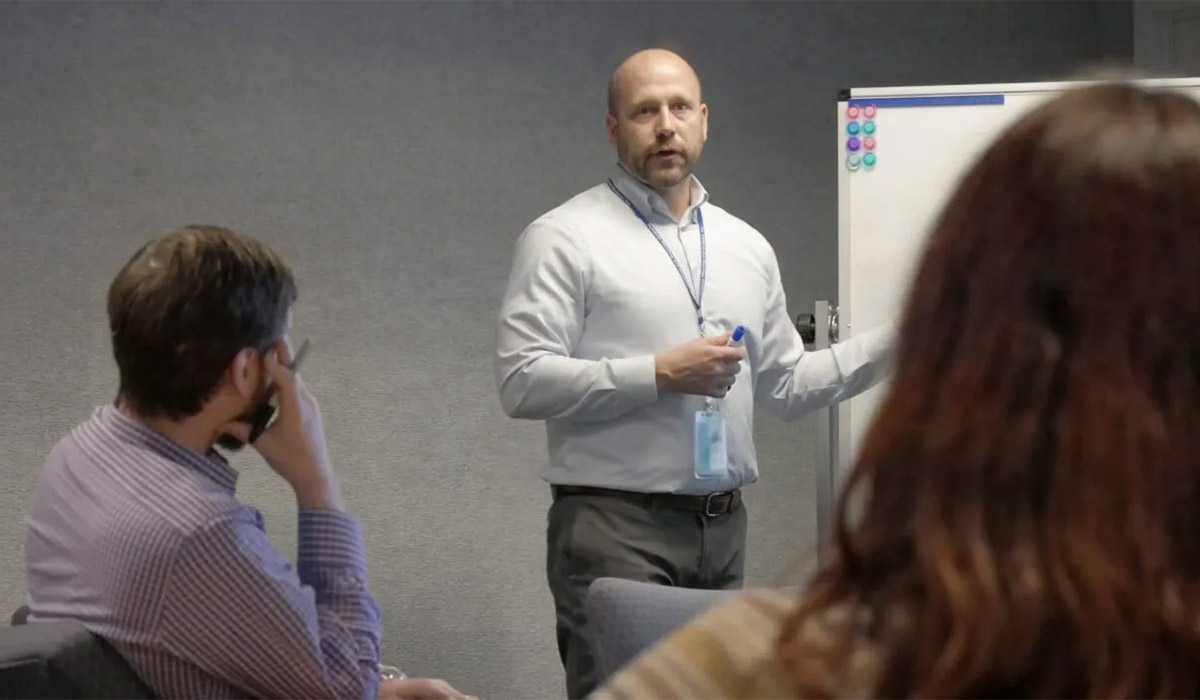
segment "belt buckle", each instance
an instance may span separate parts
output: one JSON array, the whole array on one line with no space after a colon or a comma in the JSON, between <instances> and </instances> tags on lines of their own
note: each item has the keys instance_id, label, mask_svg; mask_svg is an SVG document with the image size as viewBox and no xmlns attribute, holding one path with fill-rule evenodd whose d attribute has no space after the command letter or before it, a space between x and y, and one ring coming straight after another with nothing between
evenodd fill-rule
<instances>
[{"instance_id":1,"label":"belt buckle","mask_svg":"<svg viewBox=\"0 0 1200 700\"><path fill-rule=\"evenodd\" d=\"M725 492L710 493L705 499L704 514L706 517L713 518L718 517L728 512L729 507L729 503L726 503L723 511L713 512L713 505L714 499L729 497L730 493Z\"/></svg>"}]
</instances>

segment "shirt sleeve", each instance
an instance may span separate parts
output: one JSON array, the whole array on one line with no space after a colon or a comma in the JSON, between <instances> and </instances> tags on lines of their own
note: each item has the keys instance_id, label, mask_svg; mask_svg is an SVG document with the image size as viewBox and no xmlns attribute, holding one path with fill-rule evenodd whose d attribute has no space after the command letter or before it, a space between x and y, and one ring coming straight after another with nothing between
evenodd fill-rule
<instances>
[{"instance_id":1,"label":"shirt sleeve","mask_svg":"<svg viewBox=\"0 0 1200 700\"><path fill-rule=\"evenodd\" d=\"M854 336L827 349L807 351L789 315L776 256L772 251L769 255L769 298L760 345L759 367L755 381L755 400L770 413L782 419L791 420L803 414L852 397L872 387L884 377L892 352L895 335L894 325L890 323Z\"/></svg>"},{"instance_id":2,"label":"shirt sleeve","mask_svg":"<svg viewBox=\"0 0 1200 700\"><path fill-rule=\"evenodd\" d=\"M266 539L258 512L248 508L213 522L189 536L177 552L160 611L160 633L171 652L231 684L259 697L316 698L376 698L379 680L380 615L367 587L365 560L359 523L348 514L332 510L300 510L296 572Z\"/></svg>"},{"instance_id":3,"label":"shirt sleeve","mask_svg":"<svg viewBox=\"0 0 1200 700\"><path fill-rule=\"evenodd\" d=\"M584 325L587 260L576 239L566 234L558 223L541 220L528 227L519 238L505 295L502 301L496 340L495 377L503 410L511 417L533 419L569 419L585 421L610 421L633 409L648 405L658 399L653 355L589 360L572 357Z\"/></svg>"}]
</instances>

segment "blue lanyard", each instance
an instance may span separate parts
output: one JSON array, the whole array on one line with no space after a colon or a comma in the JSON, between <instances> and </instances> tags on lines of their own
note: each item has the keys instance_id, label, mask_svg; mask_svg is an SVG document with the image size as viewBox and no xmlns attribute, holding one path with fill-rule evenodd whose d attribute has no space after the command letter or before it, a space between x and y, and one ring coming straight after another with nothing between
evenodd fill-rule
<instances>
[{"instance_id":1,"label":"blue lanyard","mask_svg":"<svg viewBox=\"0 0 1200 700\"><path fill-rule=\"evenodd\" d=\"M694 293L689 279L691 275L685 275L683 268L678 261L676 257L655 228L630 200L618 189L610 178L607 182L608 187L623 201L654 236L675 266L686 289L697 313L697 321L703 335L703 325L702 306L706 275L706 244L704 224L701 210L697 207L696 214L699 231L701 254L700 264L701 268L698 290Z\"/></svg>"}]
</instances>

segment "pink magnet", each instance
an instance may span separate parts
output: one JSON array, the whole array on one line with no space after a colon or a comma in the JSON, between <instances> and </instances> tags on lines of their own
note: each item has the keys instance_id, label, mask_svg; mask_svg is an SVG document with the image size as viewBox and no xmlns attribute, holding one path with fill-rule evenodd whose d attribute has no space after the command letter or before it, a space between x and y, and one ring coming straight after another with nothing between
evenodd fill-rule
<instances>
[{"instance_id":1,"label":"pink magnet","mask_svg":"<svg viewBox=\"0 0 1200 700\"><path fill-rule=\"evenodd\" d=\"M864 116L868 118L873 118L876 113L876 107L873 105L866 105L863 110Z\"/></svg>"},{"instance_id":2,"label":"pink magnet","mask_svg":"<svg viewBox=\"0 0 1200 700\"><path fill-rule=\"evenodd\" d=\"M856 106L849 106L847 110L847 117L851 119L856 119L859 114L859 108Z\"/></svg>"},{"instance_id":3,"label":"pink magnet","mask_svg":"<svg viewBox=\"0 0 1200 700\"><path fill-rule=\"evenodd\" d=\"M867 150L875 150L876 142L874 137L866 137L863 141L863 147Z\"/></svg>"}]
</instances>

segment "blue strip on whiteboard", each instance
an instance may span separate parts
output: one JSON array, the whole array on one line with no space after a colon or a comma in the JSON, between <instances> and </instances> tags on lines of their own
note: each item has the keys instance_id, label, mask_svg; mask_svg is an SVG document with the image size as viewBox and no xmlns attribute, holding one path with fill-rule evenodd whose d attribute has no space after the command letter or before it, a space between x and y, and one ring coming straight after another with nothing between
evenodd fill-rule
<instances>
[{"instance_id":1,"label":"blue strip on whiteboard","mask_svg":"<svg viewBox=\"0 0 1200 700\"><path fill-rule=\"evenodd\" d=\"M975 105L1004 105L1004 94L981 94L975 95L914 96L910 97L882 97L873 99L865 98L853 98L848 101L849 106L859 106L874 105L878 108L913 107Z\"/></svg>"}]
</instances>

